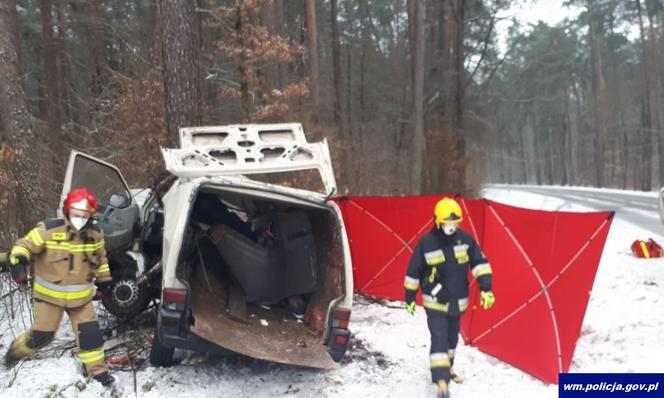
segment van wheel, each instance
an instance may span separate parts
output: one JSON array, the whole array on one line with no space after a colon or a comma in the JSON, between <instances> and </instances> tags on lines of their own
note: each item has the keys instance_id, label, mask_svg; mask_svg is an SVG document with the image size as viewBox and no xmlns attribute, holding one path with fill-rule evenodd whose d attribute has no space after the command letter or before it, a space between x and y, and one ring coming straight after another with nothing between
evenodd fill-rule
<instances>
[{"instance_id":1,"label":"van wheel","mask_svg":"<svg viewBox=\"0 0 664 398\"><path fill-rule=\"evenodd\" d=\"M152 344L149 359L150 363L154 366L168 367L174 364L173 358L174 354L174 348L170 348L165 346L160 342L158 336L158 334L155 330L155 335Z\"/></svg>"},{"instance_id":2,"label":"van wheel","mask_svg":"<svg viewBox=\"0 0 664 398\"><path fill-rule=\"evenodd\" d=\"M144 311L148 306L150 299L149 293L147 288L138 285L136 278L128 275L121 275L112 281L109 287L102 296L101 300L105 308L112 314L121 318L130 318Z\"/></svg>"}]
</instances>

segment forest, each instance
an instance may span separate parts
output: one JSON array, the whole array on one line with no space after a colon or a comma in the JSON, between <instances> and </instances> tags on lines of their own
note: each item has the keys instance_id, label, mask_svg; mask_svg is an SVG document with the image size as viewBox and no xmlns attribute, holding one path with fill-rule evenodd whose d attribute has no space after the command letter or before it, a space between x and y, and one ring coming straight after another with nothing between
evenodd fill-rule
<instances>
[{"instance_id":1,"label":"forest","mask_svg":"<svg viewBox=\"0 0 664 398\"><path fill-rule=\"evenodd\" d=\"M160 147L178 147L178 127L243 123L302 122L310 142L328 138L341 195L403 195L454 192L474 194L482 183L514 183L578 185L644 190L658 189L664 170L664 0L560 0L560 9L576 11L558 23L523 23L514 10L527 10L535 0L0 0L0 241L5 243L40 219L54 214L70 149L84 151L118 166L133 187L148 187L163 170Z\"/></svg>"}]
</instances>

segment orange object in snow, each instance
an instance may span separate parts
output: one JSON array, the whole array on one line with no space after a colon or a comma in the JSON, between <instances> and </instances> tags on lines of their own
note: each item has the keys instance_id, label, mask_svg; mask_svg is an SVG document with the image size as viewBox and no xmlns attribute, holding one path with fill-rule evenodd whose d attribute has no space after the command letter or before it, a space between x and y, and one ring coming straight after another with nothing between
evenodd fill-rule
<instances>
[{"instance_id":1,"label":"orange object in snow","mask_svg":"<svg viewBox=\"0 0 664 398\"><path fill-rule=\"evenodd\" d=\"M632 243L631 248L633 255L640 258L645 258L662 257L664 254L662 247L656 242L652 239L648 239L648 241L636 240Z\"/></svg>"}]
</instances>

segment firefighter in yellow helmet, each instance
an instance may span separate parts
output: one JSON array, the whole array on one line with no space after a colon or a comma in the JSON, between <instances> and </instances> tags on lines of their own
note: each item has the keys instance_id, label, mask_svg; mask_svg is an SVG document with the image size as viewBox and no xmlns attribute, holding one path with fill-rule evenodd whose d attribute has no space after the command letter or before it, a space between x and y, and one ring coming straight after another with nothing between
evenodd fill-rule
<instances>
[{"instance_id":1,"label":"firefighter in yellow helmet","mask_svg":"<svg viewBox=\"0 0 664 398\"><path fill-rule=\"evenodd\" d=\"M484 309L490 309L495 300L492 290L492 269L477 243L470 234L459 228L463 215L461 208L454 199L445 198L437 202L434 211L434 228L421 238L412 255L405 278L405 298L407 311L412 315L415 311L415 299L418 289L422 289L423 305L426 311L428 327L431 335L430 366L432 381L438 385L438 397L449 398L449 384L450 380L460 383L464 379L454 372L455 351L459 336L460 318L468 306L468 293L469 287L467 273L469 267L481 290L480 303Z\"/></svg>"},{"instance_id":2,"label":"firefighter in yellow helmet","mask_svg":"<svg viewBox=\"0 0 664 398\"><path fill-rule=\"evenodd\" d=\"M93 280L103 283L112 281L104 245L103 233L93 218L96 208L95 197L86 189L77 189L68 193L64 206L65 219L49 219L41 222L24 237L17 240L9 255L12 277L18 285L26 285L30 261L33 265L32 293L34 300L33 312L34 320L32 328L17 338L11 345L5 356L5 366L10 367L23 358L28 357L51 341L60 324L64 311L70 319L78 347L78 356L88 374L104 385L111 385L115 379L108 372L105 361L102 335L92 302L93 294Z\"/></svg>"}]
</instances>

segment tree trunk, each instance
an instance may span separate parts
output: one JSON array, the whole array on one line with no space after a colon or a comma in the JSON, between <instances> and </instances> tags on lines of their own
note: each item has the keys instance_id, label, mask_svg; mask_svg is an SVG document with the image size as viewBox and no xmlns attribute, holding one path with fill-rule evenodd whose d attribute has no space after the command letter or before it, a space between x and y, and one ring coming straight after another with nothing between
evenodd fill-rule
<instances>
[{"instance_id":1,"label":"tree trunk","mask_svg":"<svg viewBox=\"0 0 664 398\"><path fill-rule=\"evenodd\" d=\"M58 46L53 34L52 11L52 7L51 0L40 0L40 7L42 22L43 51L42 56L46 82L46 95L47 123L49 142L54 152L56 158L62 158L64 154L61 135L62 113L59 88L60 82L57 64L58 54L59 56Z\"/></svg>"},{"instance_id":2,"label":"tree trunk","mask_svg":"<svg viewBox=\"0 0 664 398\"><path fill-rule=\"evenodd\" d=\"M615 184L622 189L627 189L628 173L629 169L628 164L628 127L625 121L625 108L623 98L623 83L618 72L619 66L617 50L614 40L611 40L609 46L611 65L611 75L609 79L613 84L614 89L612 96L615 107L612 113L618 120L617 124L618 128L615 132L617 144L616 157L616 161L618 165ZM610 36L615 38L615 9L611 10L609 22Z\"/></svg>"},{"instance_id":3,"label":"tree trunk","mask_svg":"<svg viewBox=\"0 0 664 398\"><path fill-rule=\"evenodd\" d=\"M172 147L179 147L179 127L199 126L202 122L201 101L201 93L198 62L198 52L199 46L197 42L194 1L161 0L159 4L163 30L162 44L163 76L164 81L167 133L167 146Z\"/></svg>"},{"instance_id":4,"label":"tree trunk","mask_svg":"<svg viewBox=\"0 0 664 398\"><path fill-rule=\"evenodd\" d=\"M424 1L417 1L415 7L415 20L412 21L415 30L413 83L414 81L413 98L413 124L414 128L413 139L413 157L410 186L410 190L411 194L419 194L422 189L422 177L426 140L424 132L423 102L424 90L424 56L425 34L425 14L426 6Z\"/></svg>"},{"instance_id":5,"label":"tree trunk","mask_svg":"<svg viewBox=\"0 0 664 398\"><path fill-rule=\"evenodd\" d=\"M314 121L318 121L319 101L319 78L318 37L316 17L315 0L306 0L307 24L307 29L309 49L309 64L311 96L313 103L313 109Z\"/></svg>"},{"instance_id":6,"label":"tree trunk","mask_svg":"<svg viewBox=\"0 0 664 398\"><path fill-rule=\"evenodd\" d=\"M663 142L661 131L661 121L660 102L662 97L660 87L657 76L660 70L657 51L657 38L653 12L652 7L646 7L648 19L648 25L649 39L645 49L648 53L646 68L650 70L649 76L653 79L648 86L651 100L651 125L653 138L652 155L653 168L652 177L652 187L658 188L661 184L660 179L664 172L664 157L661 150Z\"/></svg>"},{"instance_id":7,"label":"tree trunk","mask_svg":"<svg viewBox=\"0 0 664 398\"><path fill-rule=\"evenodd\" d=\"M88 16L90 23L89 37L90 42L89 47L91 59L90 65L91 71L91 91L93 96L93 100L99 97L107 80L107 76L106 67L107 63L105 46L104 27L105 21L102 0L93 0L89 2Z\"/></svg>"},{"instance_id":8,"label":"tree trunk","mask_svg":"<svg viewBox=\"0 0 664 398\"><path fill-rule=\"evenodd\" d=\"M27 108L25 94L22 86L18 66L17 49L15 40L17 23L17 9L15 0L2 0L0 4L0 116L1 130L7 135L2 137L2 143L10 143L15 154L15 159L9 168L11 174L10 183L6 188L10 195L9 203L13 205L11 209L5 208L13 219L4 219L12 226L3 228L15 228L15 231L25 231L31 224L43 218L54 203L46 203L42 179L41 160L43 156L38 149L39 137L35 121Z\"/></svg>"},{"instance_id":9,"label":"tree trunk","mask_svg":"<svg viewBox=\"0 0 664 398\"><path fill-rule=\"evenodd\" d=\"M332 53L333 63L332 67L333 71L334 100L333 103L334 121L336 128L345 133L342 124L342 112L341 108L342 104L342 97L341 99L342 87L341 75L340 44L339 31L337 17L337 0L331 0L330 5L330 15L332 35Z\"/></svg>"},{"instance_id":10,"label":"tree trunk","mask_svg":"<svg viewBox=\"0 0 664 398\"><path fill-rule=\"evenodd\" d=\"M277 13L280 9L281 2L278 0L274 0L265 7L261 9L261 16L265 26L271 35L281 36L280 22ZM271 61L267 63L263 68L264 83L263 85L266 92L270 92L276 88L282 88L279 84L279 73L278 69L280 62ZM221 34L221 32L215 32L218 38Z\"/></svg>"},{"instance_id":11,"label":"tree trunk","mask_svg":"<svg viewBox=\"0 0 664 398\"><path fill-rule=\"evenodd\" d=\"M246 39L245 25L250 21L245 7L240 0L236 4L236 21L235 30L238 47L241 49L240 62L238 68L240 76L240 86L242 110L241 119L244 123L250 121L253 110L253 105L252 98L250 94L250 72L251 65L249 65L247 52L249 51Z\"/></svg>"},{"instance_id":12,"label":"tree trunk","mask_svg":"<svg viewBox=\"0 0 664 398\"><path fill-rule=\"evenodd\" d=\"M443 102L444 123L447 131L455 137L456 143L456 160L464 160L466 153L466 148L464 132L464 67L463 36L464 24L465 0L442 0L441 10L443 22L442 35L442 53L444 58L442 63L441 90ZM465 167L461 163L456 170L455 188L462 193L465 189Z\"/></svg>"},{"instance_id":13,"label":"tree trunk","mask_svg":"<svg viewBox=\"0 0 664 398\"><path fill-rule=\"evenodd\" d=\"M651 92L650 88L651 84L651 79L647 59L646 44L641 4L640 0L636 0L637 11L639 24L641 54L642 80L642 93L641 97L643 102L642 111L642 135L646 137L642 155L643 169L642 177L639 188L645 190L649 190L651 186L651 179L653 167L652 151L655 143L652 120L652 109Z\"/></svg>"},{"instance_id":14,"label":"tree trunk","mask_svg":"<svg viewBox=\"0 0 664 398\"><path fill-rule=\"evenodd\" d=\"M352 141L354 134L353 118L352 97L352 75L351 64L352 66L351 57L352 52L351 46L348 46L347 52L346 67L347 71L346 76L346 93L345 97L346 101L346 112L347 120L346 122L347 134L346 134L350 144L352 145Z\"/></svg>"},{"instance_id":15,"label":"tree trunk","mask_svg":"<svg viewBox=\"0 0 664 398\"><path fill-rule=\"evenodd\" d=\"M590 14L589 39L591 50L593 85L593 97L596 126L595 145L595 181L597 186L601 187L605 186L605 172L607 128L606 124L608 113L606 87L606 83L604 77L602 55L598 35L597 16L594 9L594 0L588 0L587 5Z\"/></svg>"},{"instance_id":16,"label":"tree trunk","mask_svg":"<svg viewBox=\"0 0 664 398\"><path fill-rule=\"evenodd\" d=\"M561 166L561 185L569 185L569 164L568 159L571 130L571 125L569 115L569 97L568 88L564 87L562 92L563 100L563 107L560 113L562 119L561 123L563 130L561 145L558 146L558 161Z\"/></svg>"},{"instance_id":17,"label":"tree trunk","mask_svg":"<svg viewBox=\"0 0 664 398\"><path fill-rule=\"evenodd\" d=\"M416 48L415 47L417 39L416 34L416 14L417 0L407 0L406 7L408 22L408 38L409 48L411 76L411 91L415 85L414 77Z\"/></svg>"},{"instance_id":18,"label":"tree trunk","mask_svg":"<svg viewBox=\"0 0 664 398\"><path fill-rule=\"evenodd\" d=\"M77 60L72 50L71 54L72 64L72 72L76 72L79 61L87 72L81 76L74 76L71 81L75 88L72 92L75 103L74 107L79 109L76 126L81 130L94 130L97 100L100 96L107 81L107 69L104 29L105 24L104 11L100 0L93 0L86 2L69 2L74 17L82 21L74 33L80 35L86 52L81 61Z\"/></svg>"},{"instance_id":19,"label":"tree trunk","mask_svg":"<svg viewBox=\"0 0 664 398\"><path fill-rule=\"evenodd\" d=\"M288 36L284 29L285 24L284 19L285 19L284 2L287 0L274 0L273 3L274 8L275 28L275 34L285 38ZM276 84L279 88L283 87L287 85L287 77L286 79L287 66L280 62L277 62L277 75Z\"/></svg>"},{"instance_id":20,"label":"tree trunk","mask_svg":"<svg viewBox=\"0 0 664 398\"><path fill-rule=\"evenodd\" d=\"M455 112L454 116L455 120L456 144L457 159L461 161L457 169L457 191L463 193L466 191L466 168L465 164L466 154L465 128L464 117L465 110L464 105L465 101L464 64L464 37L465 15L465 0L456 0L453 8L456 18L456 30L455 53L454 63L455 105Z\"/></svg>"}]
</instances>

